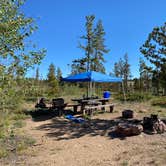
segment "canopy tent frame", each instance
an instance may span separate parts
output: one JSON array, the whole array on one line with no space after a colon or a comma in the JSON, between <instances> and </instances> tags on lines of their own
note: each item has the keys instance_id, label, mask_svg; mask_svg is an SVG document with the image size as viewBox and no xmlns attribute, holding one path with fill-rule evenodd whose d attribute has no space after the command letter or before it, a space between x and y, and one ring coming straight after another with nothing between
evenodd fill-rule
<instances>
[{"instance_id":1,"label":"canopy tent frame","mask_svg":"<svg viewBox=\"0 0 166 166\"><path fill-rule=\"evenodd\" d=\"M92 87L92 83L98 82L102 83L100 82L107 82L118 83L118 82L122 83L122 87L124 96L125 101L126 100L126 96L124 90L124 86L122 78L118 77L114 77L98 72L93 71L89 71L89 72L78 73L78 74L67 76L69 77L62 78L62 81L71 82L88 82L87 95L88 98L90 94L91 95L92 95L91 93Z\"/></svg>"}]
</instances>

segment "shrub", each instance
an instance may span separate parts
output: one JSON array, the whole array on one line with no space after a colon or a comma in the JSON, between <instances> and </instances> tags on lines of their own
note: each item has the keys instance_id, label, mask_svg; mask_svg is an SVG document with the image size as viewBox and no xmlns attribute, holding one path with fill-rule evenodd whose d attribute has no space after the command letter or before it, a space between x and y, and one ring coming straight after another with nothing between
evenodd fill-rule
<instances>
[{"instance_id":1,"label":"shrub","mask_svg":"<svg viewBox=\"0 0 166 166\"><path fill-rule=\"evenodd\" d=\"M1 147L0 152L0 158L5 157L9 154L8 153L7 150Z\"/></svg>"},{"instance_id":2,"label":"shrub","mask_svg":"<svg viewBox=\"0 0 166 166\"><path fill-rule=\"evenodd\" d=\"M155 106L159 106L166 107L166 97L164 96L156 98L154 98L151 102L151 104Z\"/></svg>"},{"instance_id":3,"label":"shrub","mask_svg":"<svg viewBox=\"0 0 166 166\"><path fill-rule=\"evenodd\" d=\"M18 135L16 136L13 132L12 134L4 138L1 138L0 141L0 158L5 157L11 154L12 152L13 154L13 150L17 152L18 153L19 153L24 150L28 148L28 147L33 145L36 142L35 139L31 138L32 137L22 136L18 136Z\"/></svg>"},{"instance_id":4,"label":"shrub","mask_svg":"<svg viewBox=\"0 0 166 166\"><path fill-rule=\"evenodd\" d=\"M150 100L152 97L153 96L147 93L140 93L136 92L134 93L130 93L126 94L126 101L135 101L140 102ZM114 96L115 98L116 99L122 101L124 101L124 95L122 94L118 94Z\"/></svg>"}]
</instances>

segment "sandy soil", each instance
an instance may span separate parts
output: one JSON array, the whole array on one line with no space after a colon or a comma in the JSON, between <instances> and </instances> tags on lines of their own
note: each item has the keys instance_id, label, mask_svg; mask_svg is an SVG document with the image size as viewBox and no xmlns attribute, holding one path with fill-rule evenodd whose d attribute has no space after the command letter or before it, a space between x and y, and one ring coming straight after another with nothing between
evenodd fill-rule
<instances>
[{"instance_id":1,"label":"sandy soil","mask_svg":"<svg viewBox=\"0 0 166 166\"><path fill-rule=\"evenodd\" d=\"M120 165L124 166L131 165L138 165L142 166L147 165L156 165L165 166L166 160L166 133L160 134L151 135L143 133L141 135L123 138L112 135L112 131L116 124L116 121L121 114L121 110L125 107L120 104L114 113L109 113L99 114L95 116L89 121L83 124L78 124L70 121L62 117L48 117L46 116L34 119L27 119L26 122L27 125L23 128L26 134L36 139L36 144L24 151L17 159L14 165L42 166L109 166L116 166ZM136 113L136 117L141 118L147 110L143 109L143 114ZM142 108L140 105L138 111ZM12 165L9 163L5 165Z\"/></svg>"}]
</instances>

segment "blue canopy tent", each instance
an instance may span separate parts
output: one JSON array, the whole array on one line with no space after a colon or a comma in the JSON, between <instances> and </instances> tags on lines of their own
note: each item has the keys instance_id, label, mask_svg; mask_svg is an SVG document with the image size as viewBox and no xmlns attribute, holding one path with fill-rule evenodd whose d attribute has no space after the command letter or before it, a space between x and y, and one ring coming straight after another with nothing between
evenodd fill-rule
<instances>
[{"instance_id":1,"label":"blue canopy tent","mask_svg":"<svg viewBox=\"0 0 166 166\"><path fill-rule=\"evenodd\" d=\"M63 81L70 82L122 82L122 78L117 77L113 77L105 74L93 71L88 71L90 72L85 72L73 75L67 77L62 79Z\"/></svg>"},{"instance_id":2,"label":"blue canopy tent","mask_svg":"<svg viewBox=\"0 0 166 166\"><path fill-rule=\"evenodd\" d=\"M88 71L90 72L85 72L69 76L65 78L62 78L62 81L71 82L88 82L90 83L88 87L88 91L87 96L89 96L90 92L90 91L92 88L92 82L114 82L112 83L118 82L122 83L122 78L117 77L113 77L102 73L93 71Z\"/></svg>"}]
</instances>

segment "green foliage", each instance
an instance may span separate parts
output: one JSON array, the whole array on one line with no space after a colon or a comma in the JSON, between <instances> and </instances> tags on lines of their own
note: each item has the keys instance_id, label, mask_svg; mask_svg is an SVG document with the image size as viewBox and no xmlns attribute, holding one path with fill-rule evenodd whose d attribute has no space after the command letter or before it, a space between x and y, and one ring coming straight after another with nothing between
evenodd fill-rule
<instances>
[{"instance_id":1,"label":"green foliage","mask_svg":"<svg viewBox=\"0 0 166 166\"><path fill-rule=\"evenodd\" d=\"M12 151L15 151L15 153L19 153L23 150L30 146L31 146L36 142L33 138L25 136L17 136L13 134L13 135L7 137L2 139L0 139L0 147L1 145L0 152L0 158L8 156L11 152L12 154Z\"/></svg>"},{"instance_id":2,"label":"green foliage","mask_svg":"<svg viewBox=\"0 0 166 166\"><path fill-rule=\"evenodd\" d=\"M22 112L18 113L13 113L10 115L10 119L13 120L17 121L26 119L27 117L27 115L26 115Z\"/></svg>"},{"instance_id":3,"label":"green foliage","mask_svg":"<svg viewBox=\"0 0 166 166\"><path fill-rule=\"evenodd\" d=\"M19 142L16 142L16 148L17 152L19 152L27 148L28 147L33 145L34 143L35 145L36 140L32 138L28 137L24 137L26 136L22 137L22 138L17 141Z\"/></svg>"},{"instance_id":4,"label":"green foliage","mask_svg":"<svg viewBox=\"0 0 166 166\"><path fill-rule=\"evenodd\" d=\"M0 57L1 63L0 65L5 66L5 70L7 73L11 73L17 75L22 75L26 72L28 68L33 66L35 64L39 64L45 55L45 50L37 50L33 48L33 44L27 40L28 38L37 28L33 19L34 18L26 17L24 14L20 9L24 1L20 0L14 0L16 1L8 0L1 0L0 3L0 35ZM25 44L25 40L27 44ZM31 48L30 52L29 48Z\"/></svg>"},{"instance_id":5,"label":"green foliage","mask_svg":"<svg viewBox=\"0 0 166 166\"><path fill-rule=\"evenodd\" d=\"M22 120L26 118L27 117L25 114L18 112L20 113L15 113L16 111L11 113L8 111L1 111L0 114L0 151L0 158L5 157L10 154L13 150L17 152L21 152L20 151L25 149L29 146L33 145L35 142L35 140L29 137L25 136L18 135L17 130L19 128L23 127L25 124Z\"/></svg>"},{"instance_id":6,"label":"green foliage","mask_svg":"<svg viewBox=\"0 0 166 166\"><path fill-rule=\"evenodd\" d=\"M0 146L2 147L0 151L0 156L6 156L8 152L7 147L8 143L13 147L13 143L17 143L23 140L17 138L14 133L13 129L17 127L22 127L21 119L25 119L25 115L21 113L21 105L23 104L23 100L29 95L31 88L36 87L36 84L32 85L29 80L24 79L24 76L28 69L36 64L40 64L45 55L45 50L41 49L37 50L33 43L27 39L30 37L30 36L37 28L33 19L34 18L26 17L21 10L21 6L24 4L24 0L1 0L0 3ZM16 145L14 148L18 149ZM31 92L34 94L33 89Z\"/></svg>"},{"instance_id":7,"label":"green foliage","mask_svg":"<svg viewBox=\"0 0 166 166\"><path fill-rule=\"evenodd\" d=\"M157 106L166 107L166 97L164 96L160 97L158 97L154 98L151 102L152 105Z\"/></svg>"},{"instance_id":8,"label":"green foliage","mask_svg":"<svg viewBox=\"0 0 166 166\"><path fill-rule=\"evenodd\" d=\"M85 26L86 30L86 34L81 37L81 39L83 39L85 44L79 44L79 48L80 48L85 52L85 56L81 58L73 60L73 62L71 66L72 68L72 74L79 73L85 71L93 70L96 71L105 72L105 69L103 64L105 61L103 56L104 54L109 52L104 43L105 41L104 37L105 33L103 25L101 20L98 21L96 26L94 29L94 24L95 16L93 15L88 15L90 16L86 16L86 21Z\"/></svg>"},{"instance_id":9,"label":"green foliage","mask_svg":"<svg viewBox=\"0 0 166 166\"><path fill-rule=\"evenodd\" d=\"M122 77L124 80L124 88L127 93L128 89L128 80L131 75L130 69L130 65L128 61L128 54L126 53L123 58L124 59L120 58L119 61L114 64L114 70L115 76L120 77Z\"/></svg>"},{"instance_id":10,"label":"green foliage","mask_svg":"<svg viewBox=\"0 0 166 166\"><path fill-rule=\"evenodd\" d=\"M35 50L37 49L32 47L28 41L28 37L36 30L36 26L33 18L29 18L25 16L23 12L21 12L20 8L25 2L21 0L1 0L0 3L0 60L0 110L14 110L19 109L25 95L24 91L27 87L25 88L23 76L26 72L28 68L33 66L35 64L39 64L43 58L45 54L45 50ZM29 43L27 44L24 43Z\"/></svg>"},{"instance_id":11,"label":"green foliage","mask_svg":"<svg viewBox=\"0 0 166 166\"><path fill-rule=\"evenodd\" d=\"M64 97L66 97L67 95L68 98L77 97L77 98L82 96L86 94L86 88L82 87L81 89L78 85L69 84L65 84L61 89L60 87L60 94Z\"/></svg>"},{"instance_id":12,"label":"green foliage","mask_svg":"<svg viewBox=\"0 0 166 166\"><path fill-rule=\"evenodd\" d=\"M158 92L161 86L162 87L165 89L165 95L166 93L166 55L166 23L164 23L164 25L159 27L155 27L148 37L144 44L143 44L140 49L141 53L156 67L153 70L153 79L152 79L155 89L156 87Z\"/></svg>"},{"instance_id":13,"label":"green foliage","mask_svg":"<svg viewBox=\"0 0 166 166\"><path fill-rule=\"evenodd\" d=\"M13 123L14 128L21 128L25 126L25 122L24 124L22 120L18 120Z\"/></svg>"},{"instance_id":14,"label":"green foliage","mask_svg":"<svg viewBox=\"0 0 166 166\"><path fill-rule=\"evenodd\" d=\"M60 81L62 77L62 72L60 68L58 66L57 70L56 75L58 81Z\"/></svg>"},{"instance_id":15,"label":"green foliage","mask_svg":"<svg viewBox=\"0 0 166 166\"><path fill-rule=\"evenodd\" d=\"M9 114L6 112L1 111L0 114L0 139L3 138L8 135L8 131L10 127L10 123L11 125L10 121Z\"/></svg>"},{"instance_id":16,"label":"green foliage","mask_svg":"<svg viewBox=\"0 0 166 166\"><path fill-rule=\"evenodd\" d=\"M99 71L103 73L105 73L105 68L103 64L105 61L103 55L104 53L108 53L109 51L109 50L105 48L104 41L105 41L104 37L105 33L103 25L101 20L100 19L97 23L96 28L94 30L94 35L92 39L93 40L92 45L92 46L94 50L93 56L92 57L91 66L91 70L95 71Z\"/></svg>"},{"instance_id":17,"label":"green foliage","mask_svg":"<svg viewBox=\"0 0 166 166\"><path fill-rule=\"evenodd\" d=\"M58 96L59 90L59 86L58 81L55 74L55 68L54 64L50 64L48 73L47 78L48 85L49 89L48 87L48 92L49 96L55 96L53 97Z\"/></svg>"},{"instance_id":18,"label":"green foliage","mask_svg":"<svg viewBox=\"0 0 166 166\"><path fill-rule=\"evenodd\" d=\"M56 79L55 71L55 67L53 63L52 62L49 66L47 77L47 80L50 82Z\"/></svg>"},{"instance_id":19,"label":"green foliage","mask_svg":"<svg viewBox=\"0 0 166 166\"><path fill-rule=\"evenodd\" d=\"M8 154L7 150L5 148L1 147L0 152L0 158L6 157Z\"/></svg>"},{"instance_id":20,"label":"green foliage","mask_svg":"<svg viewBox=\"0 0 166 166\"><path fill-rule=\"evenodd\" d=\"M126 101L132 101L130 102L134 101L139 102L150 100L152 97L153 96L147 93L142 93L136 92L134 93L130 93L126 94ZM124 95L122 94L117 94L116 96L115 94L115 99L122 101L124 101Z\"/></svg>"},{"instance_id":21,"label":"green foliage","mask_svg":"<svg viewBox=\"0 0 166 166\"><path fill-rule=\"evenodd\" d=\"M37 96L37 94L35 94L36 90L34 90L32 85L27 83L29 82L23 79L16 79L11 76L7 74L3 74L0 78L0 87L1 85L0 92L0 111L4 111L19 112L24 101L25 97L26 97L29 95ZM33 93L31 95L30 91L31 92ZM31 89L33 89L32 92Z\"/></svg>"},{"instance_id":22,"label":"green foliage","mask_svg":"<svg viewBox=\"0 0 166 166\"><path fill-rule=\"evenodd\" d=\"M141 53L152 63L157 67L161 67L162 64L166 62L166 51L165 53L166 45L166 23L164 23L164 25L160 27L155 27L151 33L149 34L148 38L140 49Z\"/></svg>"},{"instance_id":23,"label":"green foliage","mask_svg":"<svg viewBox=\"0 0 166 166\"><path fill-rule=\"evenodd\" d=\"M151 80L152 82L152 68L147 66L145 62L142 58L140 58L139 63L140 81L139 79L139 89L142 91L146 91L146 92L150 91L152 85Z\"/></svg>"}]
</instances>

